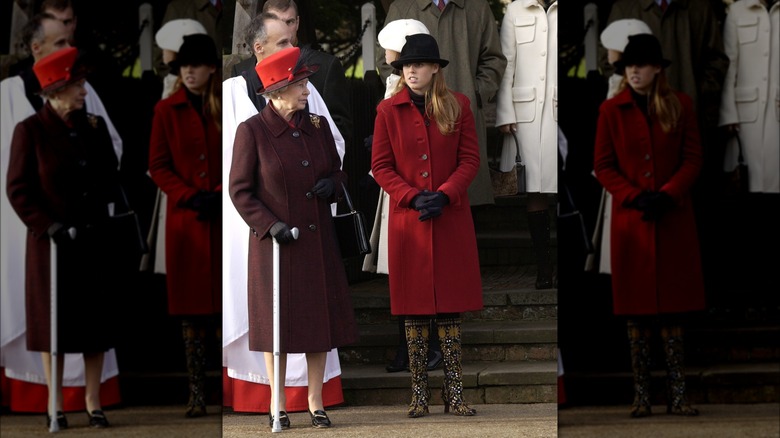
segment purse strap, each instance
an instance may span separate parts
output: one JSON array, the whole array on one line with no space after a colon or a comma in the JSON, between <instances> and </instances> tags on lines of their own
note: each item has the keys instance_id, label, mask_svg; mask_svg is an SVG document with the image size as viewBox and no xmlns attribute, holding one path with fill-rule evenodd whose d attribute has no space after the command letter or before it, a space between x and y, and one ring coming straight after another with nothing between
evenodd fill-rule
<instances>
[{"instance_id":1,"label":"purse strap","mask_svg":"<svg viewBox=\"0 0 780 438\"><path fill-rule=\"evenodd\" d=\"M738 150L738 163L740 164L744 164L743 151L741 141L739 134L740 133L735 133L735 136L737 140Z\"/></svg>"},{"instance_id":2,"label":"purse strap","mask_svg":"<svg viewBox=\"0 0 780 438\"><path fill-rule=\"evenodd\" d=\"M520 144L516 131L512 131L510 128L510 131L515 141L516 155L515 162L516 160L516 165L522 164L522 161L520 153Z\"/></svg>"},{"instance_id":3,"label":"purse strap","mask_svg":"<svg viewBox=\"0 0 780 438\"><path fill-rule=\"evenodd\" d=\"M351 198L343 181L342 180L341 184L343 191L345 201L351 213L352 213L356 212L353 206Z\"/></svg>"}]
</instances>

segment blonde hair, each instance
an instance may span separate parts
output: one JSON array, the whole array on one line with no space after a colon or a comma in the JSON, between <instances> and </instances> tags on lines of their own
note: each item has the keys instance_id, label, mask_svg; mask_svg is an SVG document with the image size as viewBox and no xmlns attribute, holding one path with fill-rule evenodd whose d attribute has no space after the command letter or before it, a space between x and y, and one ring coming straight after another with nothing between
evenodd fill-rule
<instances>
[{"instance_id":1,"label":"blonde hair","mask_svg":"<svg viewBox=\"0 0 780 438\"><path fill-rule=\"evenodd\" d=\"M442 135L448 135L456 132L456 125L461 114L461 109L457 100L451 91L447 87L441 66L438 72L433 75L431 87L426 91L425 98L425 115L434 120L439 130ZM406 82L402 73L401 77L392 93L394 95L406 88Z\"/></svg>"},{"instance_id":2,"label":"blonde hair","mask_svg":"<svg viewBox=\"0 0 780 438\"><path fill-rule=\"evenodd\" d=\"M655 76L648 95L648 115L655 115L664 133L668 133L676 128L682 114L682 105L673 90L669 85L665 73L663 69ZM620 92L628 86L625 73L624 73L619 89Z\"/></svg>"}]
</instances>

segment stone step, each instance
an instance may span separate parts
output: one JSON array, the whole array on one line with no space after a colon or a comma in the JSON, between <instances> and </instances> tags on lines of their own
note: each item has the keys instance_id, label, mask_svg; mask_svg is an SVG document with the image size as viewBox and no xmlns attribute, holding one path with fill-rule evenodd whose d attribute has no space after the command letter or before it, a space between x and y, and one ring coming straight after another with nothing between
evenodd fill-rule
<instances>
[{"instance_id":1,"label":"stone step","mask_svg":"<svg viewBox=\"0 0 780 438\"><path fill-rule=\"evenodd\" d=\"M503 266L536 265L536 260L530 234L527 229L500 229L479 231L476 233L480 266ZM551 230L551 261L554 265L557 260L557 234L555 230Z\"/></svg>"},{"instance_id":2,"label":"stone step","mask_svg":"<svg viewBox=\"0 0 780 438\"><path fill-rule=\"evenodd\" d=\"M736 324L732 326L705 327L691 327L686 332L686 354L689 364L759 362L780 362L780 326L776 322L765 322L752 325Z\"/></svg>"},{"instance_id":3,"label":"stone step","mask_svg":"<svg viewBox=\"0 0 780 438\"><path fill-rule=\"evenodd\" d=\"M505 403L554 403L557 399L557 361L525 362L510 361L502 362L475 362L463 360L463 371L464 400L471 405ZM364 365L342 364L342 380L345 402L350 405L399 405L399 409L405 409L411 398L411 378L409 372L387 373L382 365ZM439 369L429 373L429 385L432 394L431 405L442 405L440 388L443 382L443 371Z\"/></svg>"},{"instance_id":4,"label":"stone step","mask_svg":"<svg viewBox=\"0 0 780 438\"><path fill-rule=\"evenodd\" d=\"M698 366L686 366L686 380L688 397L693 404L716 403L772 403L780 401L780 362L762 363L718 364L704 367ZM574 404L600 405L631 404L633 397L633 378L631 372L588 373L576 372L568 372L564 369L563 377L567 403ZM666 376L663 368L651 372L651 390L652 404L666 404L665 387Z\"/></svg>"},{"instance_id":5,"label":"stone step","mask_svg":"<svg viewBox=\"0 0 780 438\"><path fill-rule=\"evenodd\" d=\"M466 321L462 326L463 361L551 361L557 359L557 322L553 320L543 321L538 320L529 322L517 321ZM361 325L360 330L360 337L357 343L339 349L341 364L387 364L394 358L399 340L398 323Z\"/></svg>"},{"instance_id":6,"label":"stone step","mask_svg":"<svg viewBox=\"0 0 780 438\"><path fill-rule=\"evenodd\" d=\"M553 320L557 318L557 289L536 290L534 286L536 271L534 266L505 266L501 267L483 267L482 272L483 300L484 308L480 311L463 313L464 321L476 320L481 321L497 320L506 321L535 320ZM387 275L382 275L370 280L350 285L353 304L358 324L385 324L395 320L390 313L389 285Z\"/></svg>"}]
</instances>

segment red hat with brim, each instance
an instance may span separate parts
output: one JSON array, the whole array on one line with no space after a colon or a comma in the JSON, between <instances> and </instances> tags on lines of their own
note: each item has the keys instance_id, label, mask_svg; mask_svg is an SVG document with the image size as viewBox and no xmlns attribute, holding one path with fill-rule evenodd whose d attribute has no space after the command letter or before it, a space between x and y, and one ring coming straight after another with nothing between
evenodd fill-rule
<instances>
[{"instance_id":1,"label":"red hat with brim","mask_svg":"<svg viewBox=\"0 0 780 438\"><path fill-rule=\"evenodd\" d=\"M301 51L299 47L291 47L275 53L262 60L256 65L255 69L263 86L257 90L257 94L264 94L275 91L289 85L311 76L319 69L319 65L306 66L299 62Z\"/></svg>"},{"instance_id":2,"label":"red hat with brim","mask_svg":"<svg viewBox=\"0 0 780 438\"><path fill-rule=\"evenodd\" d=\"M33 66L33 70L41 86L40 94L44 94L52 92L81 79L87 75L87 68L80 62L81 58L78 49L70 47L55 52L48 55L36 62Z\"/></svg>"}]
</instances>

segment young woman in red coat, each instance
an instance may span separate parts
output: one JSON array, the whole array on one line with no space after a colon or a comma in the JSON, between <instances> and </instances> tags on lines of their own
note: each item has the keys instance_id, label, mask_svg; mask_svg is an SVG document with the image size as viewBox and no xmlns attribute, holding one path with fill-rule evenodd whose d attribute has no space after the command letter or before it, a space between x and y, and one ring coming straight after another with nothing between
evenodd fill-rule
<instances>
[{"instance_id":1,"label":"young woman in red coat","mask_svg":"<svg viewBox=\"0 0 780 438\"><path fill-rule=\"evenodd\" d=\"M169 314L182 317L183 336L190 382L190 395L186 412L186 417L199 417L206 414L205 384L205 342L207 331L217 332L221 323L222 268L221 209L221 82L219 72L219 61L213 40L205 34L186 35L176 59L171 62L172 69L179 77L174 93L156 104L150 143L149 171L153 180L167 196L166 229L166 273ZM219 363L219 352L214 350L214 360Z\"/></svg>"},{"instance_id":2,"label":"young woman in red coat","mask_svg":"<svg viewBox=\"0 0 780 438\"><path fill-rule=\"evenodd\" d=\"M409 418L427 415L430 396L427 369L427 355L430 319L435 318L444 359L445 378L442 393L446 413L451 406L455 415L475 415L475 410L467 406L463 399L461 359L461 312L481 310L482 306L482 291L476 240L467 191L479 168L479 149L474 119L468 98L446 87L442 71L449 61L440 58L436 40L428 34L408 35L400 56L391 66L403 72L394 94L378 104L374 131L371 169L376 181L389 194L392 211L388 226L388 265L392 315L405 315L405 330L409 353L409 366L412 376L412 400L408 412Z\"/></svg>"},{"instance_id":3,"label":"young woman in red coat","mask_svg":"<svg viewBox=\"0 0 780 438\"><path fill-rule=\"evenodd\" d=\"M683 93L670 89L663 71L670 62L663 58L659 41L651 34L630 36L621 60L615 63L617 70L624 75L620 91L601 105L596 137L594 165L597 179L613 197L611 232L611 261L614 314L627 316L635 392L631 417L650 416L649 364L651 328L658 324L666 356L668 385L667 412L679 415L697 415L698 411L689 405L685 393L685 377L683 369L683 339L682 320L685 312L704 310L705 305L704 290L698 241L691 198L691 189L700 172L702 160L696 117L691 99Z\"/></svg>"}]
</instances>

